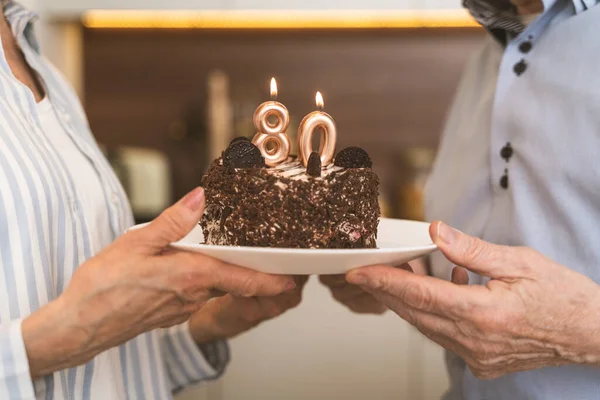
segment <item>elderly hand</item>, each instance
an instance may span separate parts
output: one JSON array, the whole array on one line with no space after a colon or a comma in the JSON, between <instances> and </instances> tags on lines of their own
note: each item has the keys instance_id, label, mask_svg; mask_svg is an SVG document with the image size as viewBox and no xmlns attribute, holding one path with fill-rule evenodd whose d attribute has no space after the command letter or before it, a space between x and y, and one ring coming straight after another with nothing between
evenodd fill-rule
<instances>
[{"instance_id":1,"label":"elderly hand","mask_svg":"<svg viewBox=\"0 0 600 400\"><path fill-rule=\"evenodd\" d=\"M359 286L348 283L344 275L324 275L319 277L320 282L329 288L334 299L344 305L353 312L361 314L382 314L389 309L370 293L364 290Z\"/></svg>"},{"instance_id":2,"label":"elderly hand","mask_svg":"<svg viewBox=\"0 0 600 400\"><path fill-rule=\"evenodd\" d=\"M125 234L97 255L79 266L64 293L57 299L31 315L22 322L22 334L29 360L32 377L36 378L61 369L83 364L106 349L119 345L142 333L161 327L176 325L185 321L214 297L228 293L240 297L275 296L294 289L296 285L292 277L267 275L224 263L196 253L169 251L169 244L182 238L197 224L204 210L205 201L203 189L196 189L146 227Z\"/></svg>"},{"instance_id":3,"label":"elderly hand","mask_svg":"<svg viewBox=\"0 0 600 400\"><path fill-rule=\"evenodd\" d=\"M463 286L468 280L466 272L460 268L453 270L453 282L413 274L402 270L378 266L361 268L348 273L347 278L350 283L359 285L385 304L432 340L462 357L476 376L483 379L491 379L509 373L572 363L600 365L600 287L590 279L548 259L532 249L493 245L468 236L438 221L430 226L431 237L446 257L456 265L492 279L484 286Z\"/></svg>"},{"instance_id":4,"label":"elderly hand","mask_svg":"<svg viewBox=\"0 0 600 400\"><path fill-rule=\"evenodd\" d=\"M349 283L344 275L324 275L319 277L320 281L329 288L334 299L344 305L352 311L361 314L382 314L389 310L387 306L383 304L370 293L367 292L360 287ZM427 273L427 269L424 258L412 261L409 266L409 263L399 267L408 271L424 275Z\"/></svg>"},{"instance_id":5,"label":"elderly hand","mask_svg":"<svg viewBox=\"0 0 600 400\"><path fill-rule=\"evenodd\" d=\"M303 288L308 280L307 276L295 277L297 287L293 290L273 297L237 297L230 294L223 297L213 299L191 317L189 322L190 330L195 341L199 344L209 343L216 340L232 338L268 320L279 316L285 312L298 306L301 301Z\"/></svg>"}]
</instances>

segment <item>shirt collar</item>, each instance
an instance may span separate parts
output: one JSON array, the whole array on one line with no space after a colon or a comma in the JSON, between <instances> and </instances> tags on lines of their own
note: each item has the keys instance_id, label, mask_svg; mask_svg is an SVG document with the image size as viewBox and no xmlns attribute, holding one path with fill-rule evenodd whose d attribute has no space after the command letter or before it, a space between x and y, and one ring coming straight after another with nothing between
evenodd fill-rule
<instances>
[{"instance_id":1,"label":"shirt collar","mask_svg":"<svg viewBox=\"0 0 600 400\"><path fill-rule=\"evenodd\" d=\"M520 33L524 28L516 12L515 7L511 5L510 0L463 0L463 5L480 24L493 33L503 30L513 34ZM566 0L573 3L576 13L580 13L597 4L600 0ZM555 3L562 0L542 0L545 12L549 11Z\"/></svg>"},{"instance_id":2,"label":"shirt collar","mask_svg":"<svg viewBox=\"0 0 600 400\"><path fill-rule=\"evenodd\" d=\"M599 3L600 3L600 0L573 0L573 2L576 13L580 13L587 10L588 9Z\"/></svg>"},{"instance_id":3,"label":"shirt collar","mask_svg":"<svg viewBox=\"0 0 600 400\"><path fill-rule=\"evenodd\" d=\"M475 20L479 22L486 29L496 36L503 36L505 32L515 35L523 31L524 27L516 12L516 8L511 4L509 0L463 0L463 6L468 10Z\"/></svg>"},{"instance_id":4,"label":"shirt collar","mask_svg":"<svg viewBox=\"0 0 600 400\"><path fill-rule=\"evenodd\" d=\"M39 47L33 33L33 23L39 18L38 14L19 3L13 0L4 1L3 8L4 14L10 25L14 36L18 41L23 35L28 43L37 51L39 51Z\"/></svg>"}]
</instances>

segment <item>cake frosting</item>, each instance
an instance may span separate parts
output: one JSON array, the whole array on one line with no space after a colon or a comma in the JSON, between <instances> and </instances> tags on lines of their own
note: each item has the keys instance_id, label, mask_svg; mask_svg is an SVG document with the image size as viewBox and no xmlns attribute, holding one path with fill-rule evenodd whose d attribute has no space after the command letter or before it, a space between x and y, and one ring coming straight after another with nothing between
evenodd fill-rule
<instances>
[{"instance_id":1,"label":"cake frosting","mask_svg":"<svg viewBox=\"0 0 600 400\"><path fill-rule=\"evenodd\" d=\"M307 181L311 179L322 179L323 176L326 176L334 172L338 172L344 169L342 167L338 167L333 164L321 168L321 177L316 178L308 174L306 169L300 161L295 157L289 157L285 162L275 167L265 169L270 174L293 180L298 180Z\"/></svg>"}]
</instances>

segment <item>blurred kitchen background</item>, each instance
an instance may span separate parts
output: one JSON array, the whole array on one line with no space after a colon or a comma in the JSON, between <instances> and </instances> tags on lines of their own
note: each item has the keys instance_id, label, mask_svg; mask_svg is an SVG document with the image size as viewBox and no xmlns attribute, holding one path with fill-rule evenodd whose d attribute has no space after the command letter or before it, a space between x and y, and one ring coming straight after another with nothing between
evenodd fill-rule
<instances>
[{"instance_id":1,"label":"blurred kitchen background","mask_svg":"<svg viewBox=\"0 0 600 400\"><path fill-rule=\"evenodd\" d=\"M381 203L386 217L422 219L421 193L433 160L445 116L466 61L484 34L460 7L460 0L285 0L29 0L21 2L40 12L39 30L43 52L64 72L82 98L94 132L128 192L138 222L147 221L198 184L209 163L233 137L254 135L252 116L256 107L269 98L269 78L277 77L280 101L289 108L293 118L288 134L294 137L301 118L314 109L314 94L319 89L325 97L325 108L338 124L338 149L355 144L367 150L381 179ZM232 341L232 363L223 379L182 393L180 399L222 400L353 399L437 399L449 382L443 365L443 351L394 315L377 316L355 316L331 300L328 292L313 279L306 289L301 307Z\"/></svg>"}]
</instances>

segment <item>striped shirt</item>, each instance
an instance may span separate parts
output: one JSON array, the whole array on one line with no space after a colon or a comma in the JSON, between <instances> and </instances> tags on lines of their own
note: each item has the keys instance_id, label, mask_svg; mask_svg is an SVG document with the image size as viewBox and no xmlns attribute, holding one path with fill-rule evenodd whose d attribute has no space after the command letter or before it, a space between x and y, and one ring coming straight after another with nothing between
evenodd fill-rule
<instances>
[{"instance_id":1,"label":"striped shirt","mask_svg":"<svg viewBox=\"0 0 600 400\"><path fill-rule=\"evenodd\" d=\"M22 320L45 304L57 298L67 286L75 269L106 245L91 234L95 228L84 207L81 194L60 153L44 133L35 99L31 91L13 76L0 45L0 175L0 399L170 399L174 392L199 381L218 377L223 371L229 357L226 343L220 342L199 349L192 339L186 324L141 335L123 345L104 352L85 365L57 372L40 380L32 381L21 331ZM5 15L29 65L36 71L65 131L97 174L102 186L112 240L133 224L132 214L123 189L97 146L77 96L65 80L40 54L33 32L33 25L36 15L13 1L4 5Z\"/></svg>"}]
</instances>

